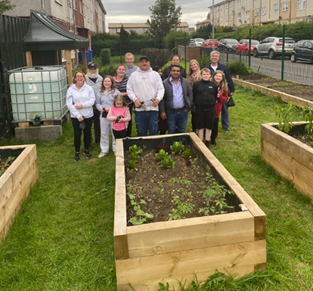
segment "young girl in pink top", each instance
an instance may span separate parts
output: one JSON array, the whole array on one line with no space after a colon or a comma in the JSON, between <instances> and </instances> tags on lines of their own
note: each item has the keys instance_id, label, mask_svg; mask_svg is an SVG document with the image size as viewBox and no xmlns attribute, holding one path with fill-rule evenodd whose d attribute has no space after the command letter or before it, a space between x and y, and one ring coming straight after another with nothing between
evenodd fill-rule
<instances>
[{"instance_id":1,"label":"young girl in pink top","mask_svg":"<svg viewBox=\"0 0 313 291\"><path fill-rule=\"evenodd\" d=\"M116 139L121 138L125 138L127 135L127 129L128 123L131 119L130 112L126 102L123 96L124 95L119 94L121 95L116 96L113 103L113 106L111 107L107 116L107 119L111 121L113 132L114 135Z\"/></svg>"}]
</instances>

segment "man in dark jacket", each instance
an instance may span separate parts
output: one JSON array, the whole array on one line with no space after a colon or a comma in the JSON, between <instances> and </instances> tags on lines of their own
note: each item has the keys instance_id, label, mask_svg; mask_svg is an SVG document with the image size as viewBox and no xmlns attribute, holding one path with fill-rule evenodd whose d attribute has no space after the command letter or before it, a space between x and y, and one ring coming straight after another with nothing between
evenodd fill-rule
<instances>
[{"instance_id":1,"label":"man in dark jacket","mask_svg":"<svg viewBox=\"0 0 313 291\"><path fill-rule=\"evenodd\" d=\"M165 68L162 75L162 79L164 80L170 76L170 73L172 65L178 65L180 68L180 76L183 76L181 77L186 78L186 73L185 69L181 66L180 65L180 59L178 55L174 55L172 59L171 66Z\"/></svg>"},{"instance_id":2,"label":"man in dark jacket","mask_svg":"<svg viewBox=\"0 0 313 291\"><path fill-rule=\"evenodd\" d=\"M235 87L227 66L225 64L219 63L219 57L220 53L215 50L210 53L210 55L211 63L205 67L210 69L212 75L216 70L220 70L224 72L228 86L228 96L232 96L235 91ZM227 102L224 102L222 106L222 126L225 131L229 131L229 115L228 111Z\"/></svg>"},{"instance_id":3,"label":"man in dark jacket","mask_svg":"<svg viewBox=\"0 0 313 291\"><path fill-rule=\"evenodd\" d=\"M188 81L180 75L181 73L179 65L172 65L169 77L163 81L163 85L165 90L164 97L160 103L159 107L161 114L160 114L162 119L167 119L168 125L168 134L178 133L182 133L186 131L186 127L188 119L188 112L190 111L193 100L193 96L191 87Z\"/></svg>"}]
</instances>

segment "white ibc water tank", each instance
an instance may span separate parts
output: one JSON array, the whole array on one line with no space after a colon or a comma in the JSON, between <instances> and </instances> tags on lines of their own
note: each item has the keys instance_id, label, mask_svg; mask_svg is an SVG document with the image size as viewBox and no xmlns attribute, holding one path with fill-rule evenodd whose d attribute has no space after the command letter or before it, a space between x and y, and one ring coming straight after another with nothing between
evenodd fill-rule
<instances>
[{"instance_id":1,"label":"white ibc water tank","mask_svg":"<svg viewBox=\"0 0 313 291\"><path fill-rule=\"evenodd\" d=\"M9 79L11 95L13 121L26 121L33 120L36 115L40 115L42 119L51 120L63 118L67 111L66 103L67 81L67 77L65 67L61 66L44 66L40 67L36 67L26 68L28 67L19 68L9 71L10 75Z\"/></svg>"}]
</instances>

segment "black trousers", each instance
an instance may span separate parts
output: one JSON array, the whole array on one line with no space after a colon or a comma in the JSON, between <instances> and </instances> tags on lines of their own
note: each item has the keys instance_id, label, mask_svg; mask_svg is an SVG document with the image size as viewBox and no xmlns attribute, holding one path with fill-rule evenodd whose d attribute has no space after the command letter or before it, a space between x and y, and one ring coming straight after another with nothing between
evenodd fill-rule
<instances>
[{"instance_id":1,"label":"black trousers","mask_svg":"<svg viewBox=\"0 0 313 291\"><path fill-rule=\"evenodd\" d=\"M113 129L113 132L115 139L118 139L127 137L127 131L126 129L119 131L117 131Z\"/></svg>"},{"instance_id":2,"label":"black trousers","mask_svg":"<svg viewBox=\"0 0 313 291\"><path fill-rule=\"evenodd\" d=\"M85 129L82 130L80 127L80 123L77 118L71 118L74 131L74 143L75 151L78 152L80 152L82 131L84 132L84 149L89 149L89 147L91 143L91 130L93 121L93 117L89 118L85 118L84 121L86 126Z\"/></svg>"},{"instance_id":3,"label":"black trousers","mask_svg":"<svg viewBox=\"0 0 313 291\"><path fill-rule=\"evenodd\" d=\"M218 128L219 118L215 118L214 120L212 132L211 137L212 140L215 140L217 138L218 134Z\"/></svg>"},{"instance_id":4,"label":"black trousers","mask_svg":"<svg viewBox=\"0 0 313 291\"><path fill-rule=\"evenodd\" d=\"M127 136L130 137L131 137L132 133L132 113L134 105L134 103L132 103L128 105L130 113L131 118L129 122L128 123L127 132Z\"/></svg>"},{"instance_id":5,"label":"black trousers","mask_svg":"<svg viewBox=\"0 0 313 291\"><path fill-rule=\"evenodd\" d=\"M94 115L94 121L93 119L94 125L94 132L95 140L96 142L100 142L100 111L97 109L93 109Z\"/></svg>"}]
</instances>

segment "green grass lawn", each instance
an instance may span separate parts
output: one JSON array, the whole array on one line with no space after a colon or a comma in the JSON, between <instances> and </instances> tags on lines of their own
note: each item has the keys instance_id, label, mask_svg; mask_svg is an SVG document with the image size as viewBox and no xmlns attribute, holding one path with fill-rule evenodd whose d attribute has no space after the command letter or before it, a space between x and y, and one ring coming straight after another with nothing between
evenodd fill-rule
<instances>
[{"instance_id":1,"label":"green grass lawn","mask_svg":"<svg viewBox=\"0 0 313 291\"><path fill-rule=\"evenodd\" d=\"M40 177L35 187L33 187L19 214L16 218L8 235L0 247L0 291L37 290L107 290L116 291L113 242L113 220L115 176L115 156L111 153L101 159L96 158L100 151L99 145L93 143L93 159L74 162L73 130L70 124L64 123L63 128L63 136L53 142L37 144L38 162ZM236 106L230 109L230 132L220 131L216 146L211 150L234 177L252 197L267 215L267 270L240 280L223 283L224 287L218 288L207 283L206 287L200 288L197 284L184 290L306 290L313 290L313 208L309 200L294 189L291 184L276 174L273 169L262 162L260 155L260 124L276 121L274 106L283 103L277 99L271 98L249 90L238 87L235 96ZM3 144L22 144L13 139Z\"/></svg>"}]
</instances>

